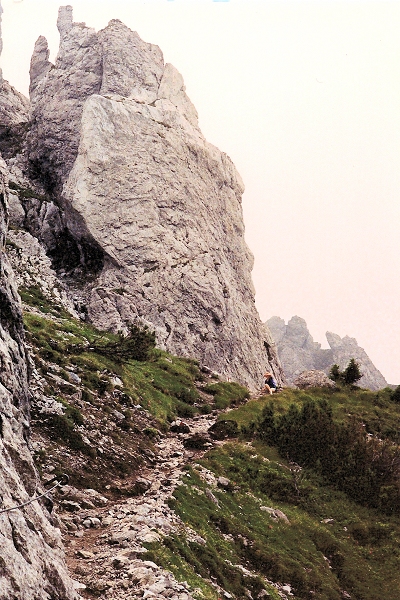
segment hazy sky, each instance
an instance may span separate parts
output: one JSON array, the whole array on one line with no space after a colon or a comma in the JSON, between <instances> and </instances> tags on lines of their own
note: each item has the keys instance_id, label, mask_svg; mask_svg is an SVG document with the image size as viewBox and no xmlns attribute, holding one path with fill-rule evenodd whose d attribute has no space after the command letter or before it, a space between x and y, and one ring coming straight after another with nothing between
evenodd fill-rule
<instances>
[{"instance_id":1,"label":"hazy sky","mask_svg":"<svg viewBox=\"0 0 400 600\"><path fill-rule=\"evenodd\" d=\"M325 330L355 337L390 383L400 384L400 167L400 1L367 1L171 0L75 0L74 18L100 30L112 18L119 18L149 42L160 45L166 61L174 64L184 76L188 94L199 112L200 125L206 138L232 157L246 185L243 203L247 242L256 257L253 278L257 292L256 302L263 321L275 314L287 319L296 314L306 319L312 336L326 347ZM18 89L27 94L29 62L35 39L41 34L47 36L54 59L58 46L56 23L59 0L3 0L3 75Z\"/></svg>"}]
</instances>

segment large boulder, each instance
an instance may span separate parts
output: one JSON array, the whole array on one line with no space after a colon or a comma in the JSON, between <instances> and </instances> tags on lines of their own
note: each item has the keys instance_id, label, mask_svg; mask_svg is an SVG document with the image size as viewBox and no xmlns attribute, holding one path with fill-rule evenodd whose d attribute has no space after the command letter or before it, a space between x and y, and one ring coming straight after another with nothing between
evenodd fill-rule
<instances>
[{"instance_id":1,"label":"large boulder","mask_svg":"<svg viewBox=\"0 0 400 600\"><path fill-rule=\"evenodd\" d=\"M330 380L324 372L316 370L308 370L310 371L305 371L298 376L293 382L295 386L301 389L313 388L322 387L333 389L337 386L331 379Z\"/></svg>"}]
</instances>

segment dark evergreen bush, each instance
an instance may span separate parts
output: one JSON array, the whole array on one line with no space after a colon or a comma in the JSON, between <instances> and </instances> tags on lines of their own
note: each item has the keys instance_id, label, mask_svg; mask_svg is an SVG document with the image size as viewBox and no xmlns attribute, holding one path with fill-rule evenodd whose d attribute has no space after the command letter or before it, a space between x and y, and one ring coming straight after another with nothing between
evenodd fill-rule
<instances>
[{"instance_id":1,"label":"dark evergreen bush","mask_svg":"<svg viewBox=\"0 0 400 600\"><path fill-rule=\"evenodd\" d=\"M304 467L312 468L323 476L326 482L345 492L358 502L390 512L400 510L400 448L388 440L384 441L367 436L364 426L355 419L348 423L336 423L333 419L331 408L326 401L308 401L300 409L293 404L283 416L275 415L273 403L265 408L257 430L258 436L269 445L276 445L281 455L286 457Z\"/></svg>"},{"instance_id":2,"label":"dark evergreen bush","mask_svg":"<svg viewBox=\"0 0 400 600\"><path fill-rule=\"evenodd\" d=\"M396 402L400 403L400 385L395 388L391 395L391 399Z\"/></svg>"},{"instance_id":3,"label":"dark evergreen bush","mask_svg":"<svg viewBox=\"0 0 400 600\"><path fill-rule=\"evenodd\" d=\"M335 364L331 367L329 374L330 379L331 379L337 383L341 383L347 385L353 385L360 380L363 375L360 370L360 366L353 357L349 362L345 370L341 372L339 365Z\"/></svg>"},{"instance_id":4,"label":"dark evergreen bush","mask_svg":"<svg viewBox=\"0 0 400 600\"><path fill-rule=\"evenodd\" d=\"M149 359L150 352L155 346L155 333L151 331L146 327L140 327L136 325L130 325L128 336L120 333L116 340L94 341L89 347L86 345L75 345L68 348L69 353L73 354L77 354L90 351L98 353L111 359L119 361L132 359L139 361L145 361Z\"/></svg>"}]
</instances>

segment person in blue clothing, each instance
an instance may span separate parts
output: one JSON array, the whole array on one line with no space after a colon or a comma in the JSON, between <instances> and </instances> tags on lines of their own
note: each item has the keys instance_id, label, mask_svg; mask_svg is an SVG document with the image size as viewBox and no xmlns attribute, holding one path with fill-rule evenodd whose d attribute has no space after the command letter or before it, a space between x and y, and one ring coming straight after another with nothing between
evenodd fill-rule
<instances>
[{"instance_id":1,"label":"person in blue clothing","mask_svg":"<svg viewBox=\"0 0 400 600\"><path fill-rule=\"evenodd\" d=\"M271 395L275 392L277 391L278 385L276 381L271 373L267 371L264 375L265 380L265 384L263 389L262 391L263 393L267 393Z\"/></svg>"}]
</instances>

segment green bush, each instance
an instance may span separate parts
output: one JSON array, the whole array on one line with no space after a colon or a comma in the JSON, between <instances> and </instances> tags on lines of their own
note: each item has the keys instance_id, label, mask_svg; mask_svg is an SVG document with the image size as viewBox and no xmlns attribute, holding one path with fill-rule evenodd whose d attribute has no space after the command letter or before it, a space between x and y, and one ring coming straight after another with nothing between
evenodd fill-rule
<instances>
[{"instance_id":1,"label":"green bush","mask_svg":"<svg viewBox=\"0 0 400 600\"><path fill-rule=\"evenodd\" d=\"M362 374L360 370L360 366L353 357L351 358L346 368L342 372L338 365L334 364L331 368L329 373L329 377L334 381L338 383L342 383L346 385L353 385L362 378Z\"/></svg>"},{"instance_id":2,"label":"green bush","mask_svg":"<svg viewBox=\"0 0 400 600\"><path fill-rule=\"evenodd\" d=\"M90 454L92 449L85 444L79 431L74 430L74 424L71 419L64 415L51 415L46 420L46 424L50 431L50 435L55 439L61 440L70 448L74 450L78 450L88 454Z\"/></svg>"},{"instance_id":3,"label":"green bush","mask_svg":"<svg viewBox=\"0 0 400 600\"><path fill-rule=\"evenodd\" d=\"M204 392L213 395L216 408L222 409L239 404L250 397L249 391L246 388L235 382L217 382L219 383L210 384L204 387Z\"/></svg>"},{"instance_id":4,"label":"green bush","mask_svg":"<svg viewBox=\"0 0 400 600\"><path fill-rule=\"evenodd\" d=\"M396 402L400 403L400 385L395 388L391 395L391 399L395 402Z\"/></svg>"},{"instance_id":5,"label":"green bush","mask_svg":"<svg viewBox=\"0 0 400 600\"><path fill-rule=\"evenodd\" d=\"M145 361L149 359L150 352L155 346L155 333L150 331L147 327L140 327L136 325L130 325L128 335L120 334L114 339L107 338L94 340L88 348L88 344L76 344L68 347L68 352L72 354L77 354L85 352L94 352L118 362L130 360Z\"/></svg>"},{"instance_id":6,"label":"green bush","mask_svg":"<svg viewBox=\"0 0 400 600\"><path fill-rule=\"evenodd\" d=\"M276 415L273 404L269 404L264 410L257 428L258 437L270 445L277 445L280 454L305 467L312 468L322 475L327 482L341 490L360 503L387 511L400 511L400 472L395 466L400 459L400 448L391 442L368 437L362 424L353 419L346 423L337 423L333 420L332 407L325 400L317 402L306 401L301 408L292 404L284 415Z\"/></svg>"},{"instance_id":7,"label":"green bush","mask_svg":"<svg viewBox=\"0 0 400 600\"><path fill-rule=\"evenodd\" d=\"M179 401L176 404L176 415L182 418L190 418L194 417L197 411L194 407L183 402Z\"/></svg>"},{"instance_id":8,"label":"green bush","mask_svg":"<svg viewBox=\"0 0 400 600\"><path fill-rule=\"evenodd\" d=\"M239 429L236 421L232 420L228 420L220 420L213 424L208 430L211 435L214 439L221 440L228 438L237 437L239 434Z\"/></svg>"}]
</instances>

